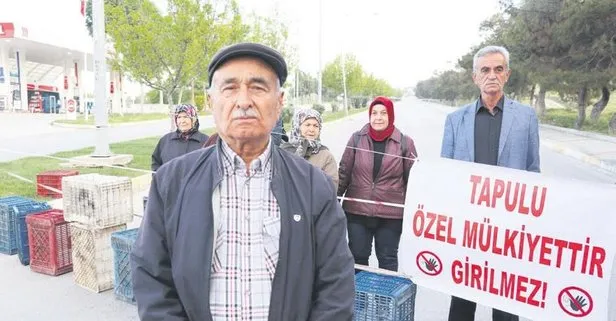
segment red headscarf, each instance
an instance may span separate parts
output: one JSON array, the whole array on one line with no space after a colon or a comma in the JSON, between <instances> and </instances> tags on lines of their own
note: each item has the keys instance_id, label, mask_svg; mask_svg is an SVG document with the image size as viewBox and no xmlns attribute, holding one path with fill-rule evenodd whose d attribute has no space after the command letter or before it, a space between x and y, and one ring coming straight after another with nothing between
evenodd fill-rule
<instances>
[{"instance_id":1,"label":"red headscarf","mask_svg":"<svg viewBox=\"0 0 616 321\"><path fill-rule=\"evenodd\" d=\"M394 130L394 113L393 102L389 99L383 96L379 96L374 99L370 105L369 110L369 115L371 115L374 106L378 104L385 106L388 117L388 125L383 131L378 131L374 130L372 126L369 126L369 135L373 140L378 141L383 141L389 137L390 137Z\"/></svg>"}]
</instances>

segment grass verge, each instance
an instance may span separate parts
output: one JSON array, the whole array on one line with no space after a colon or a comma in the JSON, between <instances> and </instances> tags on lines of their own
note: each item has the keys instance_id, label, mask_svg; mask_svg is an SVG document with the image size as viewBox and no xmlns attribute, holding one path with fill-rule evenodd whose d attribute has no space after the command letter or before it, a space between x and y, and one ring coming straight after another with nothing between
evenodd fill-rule
<instances>
[{"instance_id":1,"label":"grass verge","mask_svg":"<svg viewBox=\"0 0 616 321\"><path fill-rule=\"evenodd\" d=\"M331 112L324 113L323 118L323 122L328 122L332 121L346 117L346 113L343 109L343 111ZM349 116L363 112L364 112L368 111L368 107L364 107L362 108L353 108L349 109L348 114Z\"/></svg>"},{"instance_id":2,"label":"grass verge","mask_svg":"<svg viewBox=\"0 0 616 321\"><path fill-rule=\"evenodd\" d=\"M573 108L548 108L541 119L542 123L567 128L573 128L578 114L577 109ZM616 113L616 99L612 98L596 122L591 122L590 115L592 108L587 108L586 113L586 119L581 129L581 130L595 132L608 135L609 133L609 122L614 113ZM616 98L616 94L611 96Z\"/></svg>"},{"instance_id":3,"label":"grass verge","mask_svg":"<svg viewBox=\"0 0 616 321\"><path fill-rule=\"evenodd\" d=\"M36 195L36 184L25 182L9 175L7 172L15 174L35 182L37 174L44 171L62 169L59 164L66 162L60 160L44 157L29 157L7 162L0 163L0 197L12 195L15 195L42 200L50 200ZM151 155L160 137L150 137L141 139L127 141L110 145L112 152L116 154L133 154L133 161L127 166L130 168L149 170L151 165ZM126 169L102 167L104 168L77 168L81 174L96 173L107 175L132 177L143 175L143 172ZM90 154L94 151L94 147L81 149L72 151L62 152L51 155L60 158L68 158ZM211 134L214 131L211 129L202 130L207 134Z\"/></svg>"}]
</instances>

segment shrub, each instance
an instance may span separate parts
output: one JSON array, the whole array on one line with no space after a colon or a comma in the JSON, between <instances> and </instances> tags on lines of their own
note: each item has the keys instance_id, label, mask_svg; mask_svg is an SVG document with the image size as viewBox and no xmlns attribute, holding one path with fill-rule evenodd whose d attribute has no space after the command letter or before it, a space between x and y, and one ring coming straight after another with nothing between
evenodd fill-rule
<instances>
[{"instance_id":1,"label":"shrub","mask_svg":"<svg viewBox=\"0 0 616 321\"><path fill-rule=\"evenodd\" d=\"M314 104L312 108L321 114L323 114L325 110L325 107L323 105L319 104Z\"/></svg>"},{"instance_id":2,"label":"shrub","mask_svg":"<svg viewBox=\"0 0 616 321\"><path fill-rule=\"evenodd\" d=\"M282 111L282 116L283 124L288 124L291 122L293 115L293 109L291 108L283 108Z\"/></svg>"}]
</instances>

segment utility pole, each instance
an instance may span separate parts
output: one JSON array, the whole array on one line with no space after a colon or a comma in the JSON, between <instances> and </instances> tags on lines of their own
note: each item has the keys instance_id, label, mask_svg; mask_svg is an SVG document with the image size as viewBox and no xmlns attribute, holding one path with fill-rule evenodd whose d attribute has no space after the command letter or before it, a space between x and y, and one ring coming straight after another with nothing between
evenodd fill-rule
<instances>
[{"instance_id":1,"label":"utility pole","mask_svg":"<svg viewBox=\"0 0 616 321\"><path fill-rule=\"evenodd\" d=\"M344 96L344 102L343 100L344 105L345 115L348 116L348 110L347 91L346 72L346 58L344 52L341 57L342 73L343 88Z\"/></svg>"},{"instance_id":2,"label":"utility pole","mask_svg":"<svg viewBox=\"0 0 616 321\"><path fill-rule=\"evenodd\" d=\"M104 0L93 0L92 5L94 48L95 99L94 112L95 116L96 136L96 141L95 150L91 157L111 157L111 152L109 147L108 130L107 99L106 55L106 51L105 47L106 43L104 7Z\"/></svg>"},{"instance_id":3,"label":"utility pole","mask_svg":"<svg viewBox=\"0 0 616 321\"><path fill-rule=\"evenodd\" d=\"M322 13L323 15L322 8L322 0L319 0L319 33L318 37L319 41L318 46L318 61L319 65L318 72L318 103L322 105L322 77L323 79L322 70Z\"/></svg>"},{"instance_id":4,"label":"utility pole","mask_svg":"<svg viewBox=\"0 0 616 321\"><path fill-rule=\"evenodd\" d=\"M346 31L347 26L349 13L348 12L343 15L343 29L342 27L343 32L340 43L341 43L342 49L341 62L343 89L343 101L345 113L347 117L349 112L348 107L347 89L346 72Z\"/></svg>"}]
</instances>

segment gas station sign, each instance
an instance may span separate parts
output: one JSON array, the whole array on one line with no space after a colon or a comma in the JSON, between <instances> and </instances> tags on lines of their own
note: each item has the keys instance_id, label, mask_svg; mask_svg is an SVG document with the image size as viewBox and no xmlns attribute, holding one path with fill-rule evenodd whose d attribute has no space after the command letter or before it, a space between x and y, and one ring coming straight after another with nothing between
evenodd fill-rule
<instances>
[{"instance_id":1,"label":"gas station sign","mask_svg":"<svg viewBox=\"0 0 616 321\"><path fill-rule=\"evenodd\" d=\"M66 103L66 111L67 119L74 120L76 120L77 116L76 109L76 101L73 99L68 99Z\"/></svg>"},{"instance_id":2,"label":"gas station sign","mask_svg":"<svg viewBox=\"0 0 616 321\"><path fill-rule=\"evenodd\" d=\"M14 38L15 28L13 23L8 23L0 22L0 38Z\"/></svg>"}]
</instances>

